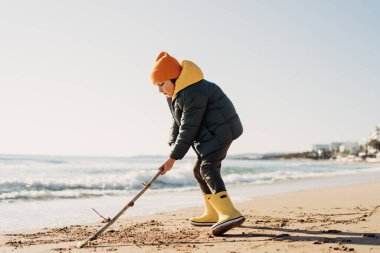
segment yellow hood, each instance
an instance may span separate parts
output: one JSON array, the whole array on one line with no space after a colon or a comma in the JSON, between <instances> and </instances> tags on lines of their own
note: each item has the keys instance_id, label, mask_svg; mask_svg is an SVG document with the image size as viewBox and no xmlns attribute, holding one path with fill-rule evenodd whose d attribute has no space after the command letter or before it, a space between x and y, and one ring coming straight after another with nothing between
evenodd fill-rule
<instances>
[{"instance_id":1,"label":"yellow hood","mask_svg":"<svg viewBox=\"0 0 380 253\"><path fill-rule=\"evenodd\" d=\"M194 63L190 61L184 60L181 64L182 70L180 75L176 81L175 86L174 92L172 98L173 99L175 98L178 92L191 85L203 79L203 73L199 67Z\"/></svg>"}]
</instances>

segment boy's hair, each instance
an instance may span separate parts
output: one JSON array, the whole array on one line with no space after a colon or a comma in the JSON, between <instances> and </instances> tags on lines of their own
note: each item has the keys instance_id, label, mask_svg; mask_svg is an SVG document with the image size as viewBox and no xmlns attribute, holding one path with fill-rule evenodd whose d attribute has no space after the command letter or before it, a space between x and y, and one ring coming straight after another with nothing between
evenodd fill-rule
<instances>
[{"instance_id":1,"label":"boy's hair","mask_svg":"<svg viewBox=\"0 0 380 253\"><path fill-rule=\"evenodd\" d=\"M175 83L178 78L176 79L171 79L171 80L173 83L174 85Z\"/></svg>"}]
</instances>

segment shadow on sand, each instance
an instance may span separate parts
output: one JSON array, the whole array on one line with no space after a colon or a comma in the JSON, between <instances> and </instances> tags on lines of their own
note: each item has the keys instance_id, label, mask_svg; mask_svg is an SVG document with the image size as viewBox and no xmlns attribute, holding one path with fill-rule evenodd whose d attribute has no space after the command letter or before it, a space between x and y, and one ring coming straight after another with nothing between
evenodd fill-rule
<instances>
[{"instance_id":1,"label":"shadow on sand","mask_svg":"<svg viewBox=\"0 0 380 253\"><path fill-rule=\"evenodd\" d=\"M337 230L317 231L302 230L298 229L276 228L257 226L241 226L241 228L252 230L266 230L271 231L282 232L282 234L258 233L254 231L245 232L241 234L226 234L222 237L248 238L255 237L264 237L271 238L274 240L302 241L315 241L315 244L332 243L342 243L355 245L380 245L380 233L367 233L345 232ZM305 236L299 235L291 235L291 233L306 234ZM331 237L332 234L336 237ZM324 235L331 235L328 237Z\"/></svg>"}]
</instances>

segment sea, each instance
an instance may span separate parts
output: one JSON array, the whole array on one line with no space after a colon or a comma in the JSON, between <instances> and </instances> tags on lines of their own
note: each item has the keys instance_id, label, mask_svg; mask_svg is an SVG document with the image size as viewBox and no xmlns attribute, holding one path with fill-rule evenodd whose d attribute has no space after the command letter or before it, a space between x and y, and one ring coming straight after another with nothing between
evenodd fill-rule
<instances>
[{"instance_id":1,"label":"sea","mask_svg":"<svg viewBox=\"0 0 380 253\"><path fill-rule=\"evenodd\" d=\"M99 222L101 219L95 210L104 217L112 217L130 201L157 172L157 168L166 160L165 156L101 157L54 156L28 155L0 155L0 232L12 232L25 230ZM333 161L285 160L260 160L260 155L229 156L222 163L222 175L232 199L237 202L247 200L259 196L318 188L369 182L380 179L380 164L362 163L345 163ZM149 190L136 201L135 206L129 208L122 218L126 219L189 207L202 205L201 193L193 176L192 168L195 158L189 157L175 163L174 168L165 175L159 177Z\"/></svg>"}]
</instances>

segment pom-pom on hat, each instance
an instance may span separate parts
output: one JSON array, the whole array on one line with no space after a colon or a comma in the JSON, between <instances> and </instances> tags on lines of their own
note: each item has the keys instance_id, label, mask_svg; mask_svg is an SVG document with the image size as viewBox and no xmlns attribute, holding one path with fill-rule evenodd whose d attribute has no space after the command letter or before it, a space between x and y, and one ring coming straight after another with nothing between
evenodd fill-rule
<instances>
[{"instance_id":1,"label":"pom-pom on hat","mask_svg":"<svg viewBox=\"0 0 380 253\"><path fill-rule=\"evenodd\" d=\"M153 84L161 83L167 80L176 79L179 77L182 69L180 64L175 58L171 56L166 52L161 52L158 56L151 72L151 80Z\"/></svg>"}]
</instances>

